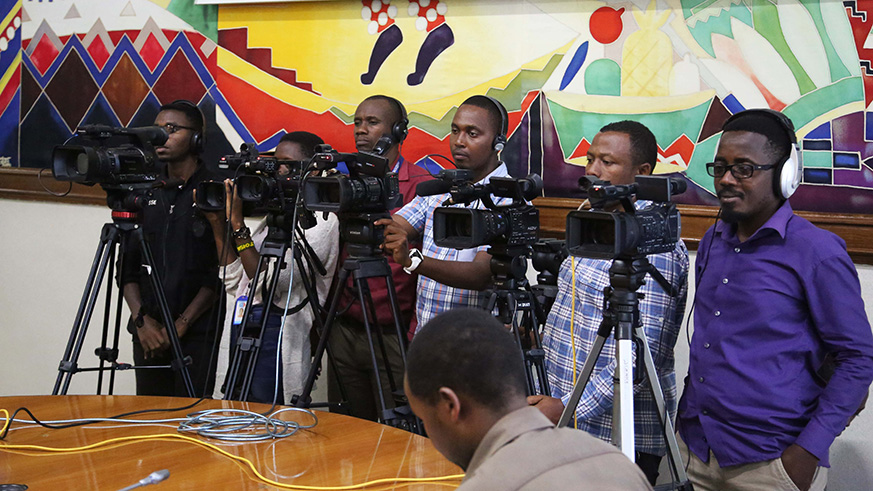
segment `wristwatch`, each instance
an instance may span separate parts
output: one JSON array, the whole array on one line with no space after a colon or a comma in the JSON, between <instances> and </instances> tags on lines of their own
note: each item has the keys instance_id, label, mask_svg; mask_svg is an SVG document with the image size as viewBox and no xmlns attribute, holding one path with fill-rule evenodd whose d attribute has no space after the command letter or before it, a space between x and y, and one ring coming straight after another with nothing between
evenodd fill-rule
<instances>
[{"instance_id":1,"label":"wristwatch","mask_svg":"<svg viewBox=\"0 0 873 491\"><path fill-rule=\"evenodd\" d=\"M402 268L406 273L411 274L414 272L421 263L423 259L422 253L418 249L414 248L409 250L409 257L412 263L407 267Z\"/></svg>"},{"instance_id":2,"label":"wristwatch","mask_svg":"<svg viewBox=\"0 0 873 491\"><path fill-rule=\"evenodd\" d=\"M234 239L245 240L251 239L251 233L248 227L244 225L240 228L234 231L232 235Z\"/></svg>"}]
</instances>

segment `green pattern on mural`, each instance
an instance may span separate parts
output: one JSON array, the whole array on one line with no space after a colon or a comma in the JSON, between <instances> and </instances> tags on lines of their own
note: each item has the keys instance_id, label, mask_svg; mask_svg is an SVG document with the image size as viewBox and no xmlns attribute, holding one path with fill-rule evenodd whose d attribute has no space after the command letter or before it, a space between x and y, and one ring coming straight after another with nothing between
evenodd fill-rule
<instances>
[{"instance_id":1,"label":"green pattern on mural","mask_svg":"<svg viewBox=\"0 0 873 491\"><path fill-rule=\"evenodd\" d=\"M598 95L621 96L621 68L614 60L603 58L592 62L585 71L584 78L586 93L593 95Z\"/></svg>"},{"instance_id":2,"label":"green pattern on mural","mask_svg":"<svg viewBox=\"0 0 873 491\"><path fill-rule=\"evenodd\" d=\"M712 101L707 101L691 108L660 113L622 114L608 114L594 113L572 110L552 101L548 101L550 112L554 121L562 146L562 150L565 158L569 158L583 137L590 143L600 128L609 123L626 119L637 121L647 126L651 130L662 149L667 147L683 134L687 135L693 141L699 133Z\"/></svg>"},{"instance_id":3,"label":"green pattern on mural","mask_svg":"<svg viewBox=\"0 0 873 491\"><path fill-rule=\"evenodd\" d=\"M754 28L759 33L770 43L790 69L796 80L801 94L808 93L817 87L800 64L788 45L780 26L777 7L767 0L753 0L753 10Z\"/></svg>"},{"instance_id":4,"label":"green pattern on mural","mask_svg":"<svg viewBox=\"0 0 873 491\"><path fill-rule=\"evenodd\" d=\"M803 5L810 14L816 26L827 56L830 72L831 80L836 81L851 75L851 73L841 60L826 29L820 8L820 2L812 3L803 2ZM847 48L854 50L854 45ZM846 28L851 29L847 23Z\"/></svg>"},{"instance_id":5,"label":"green pattern on mural","mask_svg":"<svg viewBox=\"0 0 873 491\"><path fill-rule=\"evenodd\" d=\"M715 54L712 44L712 34L720 34L731 37L730 19L734 17L752 27L752 17L748 7L743 4L732 4L728 11L717 7L710 6L713 2L709 0L680 0L689 30L699 45L703 49L714 58ZM692 18L703 19L696 21ZM718 11L717 13L708 11Z\"/></svg>"},{"instance_id":6,"label":"green pattern on mural","mask_svg":"<svg viewBox=\"0 0 873 491\"><path fill-rule=\"evenodd\" d=\"M172 0L166 9L189 24L199 32L216 43L218 42L218 30L217 26L218 14L218 5L195 5L193 0Z\"/></svg>"},{"instance_id":7,"label":"green pattern on mural","mask_svg":"<svg viewBox=\"0 0 873 491\"><path fill-rule=\"evenodd\" d=\"M832 168L833 161L832 152L828 151L802 151L802 162L804 168Z\"/></svg>"},{"instance_id":8,"label":"green pattern on mural","mask_svg":"<svg viewBox=\"0 0 873 491\"><path fill-rule=\"evenodd\" d=\"M709 176L706 171L705 164L713 160L721 133L717 133L696 145L693 155L686 171L686 177L690 180L708 191L714 195L715 193L713 177Z\"/></svg>"},{"instance_id":9,"label":"green pattern on mural","mask_svg":"<svg viewBox=\"0 0 873 491\"><path fill-rule=\"evenodd\" d=\"M792 104L784 108L782 112L792 119L796 129L806 125L819 116L850 103L864 101L863 81L860 76L843 79L826 87L820 88L803 96Z\"/></svg>"}]
</instances>

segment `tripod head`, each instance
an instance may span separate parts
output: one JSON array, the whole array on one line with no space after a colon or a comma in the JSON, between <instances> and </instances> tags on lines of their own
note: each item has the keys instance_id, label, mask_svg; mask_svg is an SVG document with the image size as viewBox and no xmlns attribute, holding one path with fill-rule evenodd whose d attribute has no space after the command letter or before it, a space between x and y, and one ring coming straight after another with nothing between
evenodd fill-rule
<instances>
[{"instance_id":1,"label":"tripod head","mask_svg":"<svg viewBox=\"0 0 873 491\"><path fill-rule=\"evenodd\" d=\"M529 283L526 278L527 266L527 260L531 253L530 246L521 246L493 245L489 247L488 252L492 257L490 264L493 285L495 290L515 290L523 288Z\"/></svg>"}]
</instances>

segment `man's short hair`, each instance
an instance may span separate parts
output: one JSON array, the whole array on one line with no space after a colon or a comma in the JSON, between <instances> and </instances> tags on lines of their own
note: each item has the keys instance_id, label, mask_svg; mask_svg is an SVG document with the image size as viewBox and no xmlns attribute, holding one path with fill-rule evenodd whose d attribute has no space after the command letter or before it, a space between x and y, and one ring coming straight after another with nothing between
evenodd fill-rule
<instances>
[{"instance_id":1,"label":"man's short hair","mask_svg":"<svg viewBox=\"0 0 873 491\"><path fill-rule=\"evenodd\" d=\"M495 132L495 135L506 135L507 128L504 127L504 117L502 113L505 109L500 102L495 99L481 95L475 95L466 99L461 105L470 105L484 109L489 112L489 117L492 128Z\"/></svg>"},{"instance_id":2,"label":"man's short hair","mask_svg":"<svg viewBox=\"0 0 873 491\"><path fill-rule=\"evenodd\" d=\"M607 124L600 129L600 132L617 132L625 134L629 137L631 150L632 165L639 166L645 163L651 163L653 172L657 161L658 153L658 149L655 137L651 131L644 125L636 121L624 120Z\"/></svg>"},{"instance_id":3,"label":"man's short hair","mask_svg":"<svg viewBox=\"0 0 873 491\"><path fill-rule=\"evenodd\" d=\"M202 135L205 127L204 115L195 103L185 100L177 100L161 106L159 112L162 112L166 110L174 110L183 113L188 121L188 124L195 129L194 130Z\"/></svg>"},{"instance_id":4,"label":"man's short hair","mask_svg":"<svg viewBox=\"0 0 873 491\"><path fill-rule=\"evenodd\" d=\"M459 308L437 315L416 334L408 352L407 361L407 382L410 390L414 395L430 404L436 404L440 387L447 387L459 394L463 394L494 411L505 409L516 397L524 397L526 390L526 378L519 348L511 333L489 313L481 309Z\"/></svg>"},{"instance_id":5,"label":"man's short hair","mask_svg":"<svg viewBox=\"0 0 873 491\"><path fill-rule=\"evenodd\" d=\"M284 142L295 143L299 145L306 158L312 158L315 153L316 146L324 144L323 139L313 133L304 131L295 131L283 135L279 141L279 145Z\"/></svg>"},{"instance_id":6,"label":"man's short hair","mask_svg":"<svg viewBox=\"0 0 873 491\"><path fill-rule=\"evenodd\" d=\"M775 163L780 163L789 157L791 149L791 142L788 135L788 128L780 124L777 119L778 115L774 116L764 114L759 110L749 110L738 113L730 118L723 127L723 132L736 131L742 131L760 134L766 137L768 144L766 150Z\"/></svg>"},{"instance_id":7,"label":"man's short hair","mask_svg":"<svg viewBox=\"0 0 873 491\"><path fill-rule=\"evenodd\" d=\"M376 94L368 97L361 102L362 105L365 101L378 100L387 102L392 109L392 119L391 125L401 122L408 115L404 114L405 109L397 99L392 97L380 94Z\"/></svg>"}]
</instances>

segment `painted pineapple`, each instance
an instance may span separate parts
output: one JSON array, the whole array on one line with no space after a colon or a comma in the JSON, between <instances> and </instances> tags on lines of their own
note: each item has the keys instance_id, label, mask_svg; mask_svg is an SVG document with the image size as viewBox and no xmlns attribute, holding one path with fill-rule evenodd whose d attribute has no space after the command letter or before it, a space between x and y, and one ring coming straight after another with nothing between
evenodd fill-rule
<instances>
[{"instance_id":1,"label":"painted pineapple","mask_svg":"<svg viewBox=\"0 0 873 491\"><path fill-rule=\"evenodd\" d=\"M644 13L635 7L631 10L640 30L629 35L624 43L622 54L622 71L621 96L669 96L669 80L672 64L672 46L669 37L664 33L658 30L667 20L672 11L666 10L658 14L655 5L655 0L651 0Z\"/></svg>"}]
</instances>

